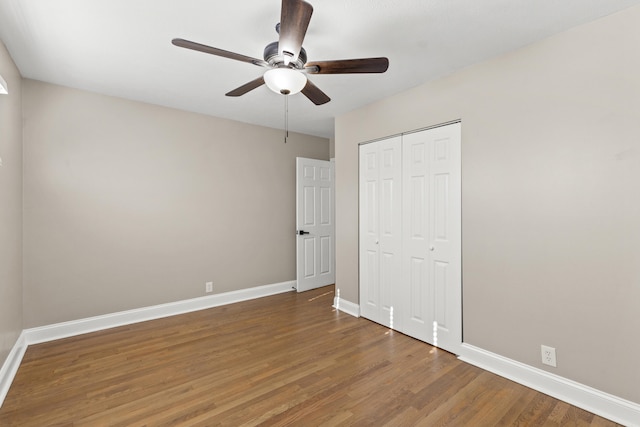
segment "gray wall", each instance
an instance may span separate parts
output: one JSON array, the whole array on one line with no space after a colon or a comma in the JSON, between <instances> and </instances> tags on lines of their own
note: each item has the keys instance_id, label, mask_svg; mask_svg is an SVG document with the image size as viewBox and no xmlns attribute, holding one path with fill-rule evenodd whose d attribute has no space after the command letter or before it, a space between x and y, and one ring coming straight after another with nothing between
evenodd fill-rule
<instances>
[{"instance_id":1,"label":"gray wall","mask_svg":"<svg viewBox=\"0 0 640 427\"><path fill-rule=\"evenodd\" d=\"M22 123L21 116L22 112L21 77L4 45L0 41L0 73L9 86L9 95L0 95L0 157L2 161L0 168L0 367L4 362L7 356L22 331Z\"/></svg>"},{"instance_id":2,"label":"gray wall","mask_svg":"<svg viewBox=\"0 0 640 427\"><path fill-rule=\"evenodd\" d=\"M329 140L292 133L285 145L282 130L266 128L104 96L30 80L24 80L24 320L26 328L206 295L203 288L206 281L214 281L214 294L295 279L295 156L329 159Z\"/></svg>"},{"instance_id":3,"label":"gray wall","mask_svg":"<svg viewBox=\"0 0 640 427\"><path fill-rule=\"evenodd\" d=\"M636 53L640 45L639 6L569 31L494 60L475 65L447 77L336 118L337 287L345 299L358 303L358 143L456 119L462 119L463 313L465 342L636 402L640 402L640 370L638 366L640 319L640 58ZM540 364L540 344L557 347L558 368L550 368Z\"/></svg>"}]
</instances>

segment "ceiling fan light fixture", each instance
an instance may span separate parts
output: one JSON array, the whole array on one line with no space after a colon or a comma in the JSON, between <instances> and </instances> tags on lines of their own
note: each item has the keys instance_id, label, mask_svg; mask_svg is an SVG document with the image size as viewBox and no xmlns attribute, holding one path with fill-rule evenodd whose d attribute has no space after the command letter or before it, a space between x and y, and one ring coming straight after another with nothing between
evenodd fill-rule
<instances>
[{"instance_id":1,"label":"ceiling fan light fixture","mask_svg":"<svg viewBox=\"0 0 640 427\"><path fill-rule=\"evenodd\" d=\"M299 71L289 68L276 68L266 71L263 77L266 85L273 91L279 94L288 95L299 93L305 86L307 82L307 77Z\"/></svg>"}]
</instances>

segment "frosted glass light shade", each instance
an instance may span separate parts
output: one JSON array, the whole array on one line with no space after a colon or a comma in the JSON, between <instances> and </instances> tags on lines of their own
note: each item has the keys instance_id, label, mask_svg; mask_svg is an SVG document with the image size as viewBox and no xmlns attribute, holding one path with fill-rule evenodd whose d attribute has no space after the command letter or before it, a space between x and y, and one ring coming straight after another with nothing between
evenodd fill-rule
<instances>
[{"instance_id":1,"label":"frosted glass light shade","mask_svg":"<svg viewBox=\"0 0 640 427\"><path fill-rule=\"evenodd\" d=\"M2 77L1 75L0 78L0 94L8 94L8 88L6 83Z\"/></svg>"},{"instance_id":2,"label":"frosted glass light shade","mask_svg":"<svg viewBox=\"0 0 640 427\"><path fill-rule=\"evenodd\" d=\"M302 73L296 70L289 68L276 68L266 71L263 77L266 85L273 91L277 93L286 95L299 93L304 88L307 82L307 77Z\"/></svg>"}]
</instances>

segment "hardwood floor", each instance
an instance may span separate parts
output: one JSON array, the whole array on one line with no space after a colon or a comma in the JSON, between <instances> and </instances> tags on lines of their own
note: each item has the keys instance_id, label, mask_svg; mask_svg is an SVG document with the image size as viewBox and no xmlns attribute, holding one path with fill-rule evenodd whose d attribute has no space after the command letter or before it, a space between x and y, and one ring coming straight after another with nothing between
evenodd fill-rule
<instances>
[{"instance_id":1,"label":"hardwood floor","mask_svg":"<svg viewBox=\"0 0 640 427\"><path fill-rule=\"evenodd\" d=\"M358 319L332 309L333 286L300 294L289 293L108 330L29 347L0 413L0 426L235 426L268 425L333 426L342 425L365 426L613 426L617 424L457 360L453 355L363 319Z\"/></svg>"}]
</instances>

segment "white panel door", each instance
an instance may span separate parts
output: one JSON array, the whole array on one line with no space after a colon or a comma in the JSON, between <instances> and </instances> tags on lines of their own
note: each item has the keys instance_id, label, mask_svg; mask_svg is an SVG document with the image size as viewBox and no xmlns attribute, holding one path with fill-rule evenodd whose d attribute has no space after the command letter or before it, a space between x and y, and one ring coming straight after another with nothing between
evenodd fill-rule
<instances>
[{"instance_id":1,"label":"white panel door","mask_svg":"<svg viewBox=\"0 0 640 427\"><path fill-rule=\"evenodd\" d=\"M296 203L297 231L296 235L297 269L297 291L300 292L335 283L335 257L334 252L335 232L333 203L334 199L334 166L332 162L305 158L296 158L296 165L297 177L296 182L297 198Z\"/></svg>"},{"instance_id":2,"label":"white panel door","mask_svg":"<svg viewBox=\"0 0 640 427\"><path fill-rule=\"evenodd\" d=\"M418 134L403 136L403 247L402 268L405 273L398 289L397 298L396 328L406 334L427 342L432 343L430 335L433 313L431 306L433 302L429 276L429 254L428 245L430 240L429 231L429 196L428 155L429 145L427 139Z\"/></svg>"},{"instance_id":3,"label":"white panel door","mask_svg":"<svg viewBox=\"0 0 640 427\"><path fill-rule=\"evenodd\" d=\"M401 184L401 137L395 137L360 147L360 294L360 310L362 316L386 326L393 327L393 296L401 276L402 221L401 214L402 201Z\"/></svg>"},{"instance_id":4,"label":"white panel door","mask_svg":"<svg viewBox=\"0 0 640 427\"><path fill-rule=\"evenodd\" d=\"M379 256L380 252L379 239L379 175L380 151L378 146L375 143L359 146L359 214L360 218L359 225L359 284L360 314L364 317L379 322L380 304L380 273Z\"/></svg>"},{"instance_id":5,"label":"white panel door","mask_svg":"<svg viewBox=\"0 0 640 427\"><path fill-rule=\"evenodd\" d=\"M360 222L359 226L360 262L360 310L362 316L454 353L459 353L462 339L461 254L461 125L456 123L360 146Z\"/></svg>"},{"instance_id":6,"label":"white panel door","mask_svg":"<svg viewBox=\"0 0 640 427\"><path fill-rule=\"evenodd\" d=\"M399 330L412 336L457 354L461 344L461 232L460 123L456 123L403 136L403 228L403 269L405 273L396 315Z\"/></svg>"},{"instance_id":7,"label":"white panel door","mask_svg":"<svg viewBox=\"0 0 640 427\"><path fill-rule=\"evenodd\" d=\"M433 344L459 355L462 338L462 295L461 270L461 124L457 123L425 131L430 141L429 157L430 205L430 226L429 263L431 267L430 276L434 291L433 301L434 313L432 333L433 337Z\"/></svg>"}]
</instances>

